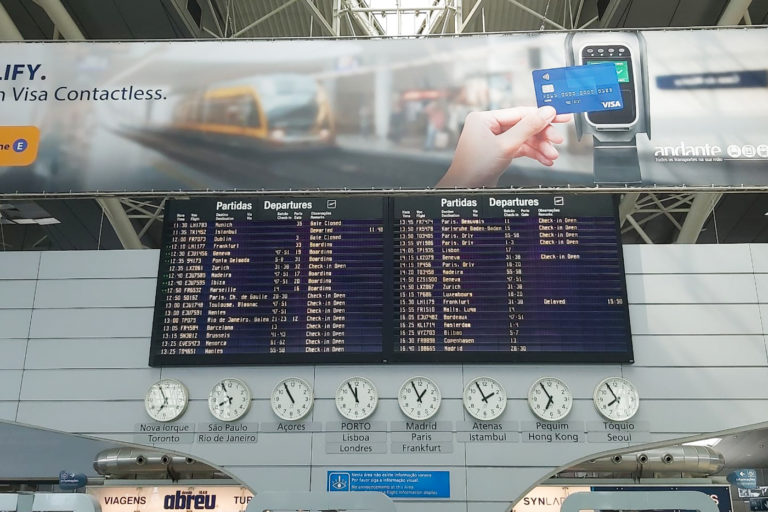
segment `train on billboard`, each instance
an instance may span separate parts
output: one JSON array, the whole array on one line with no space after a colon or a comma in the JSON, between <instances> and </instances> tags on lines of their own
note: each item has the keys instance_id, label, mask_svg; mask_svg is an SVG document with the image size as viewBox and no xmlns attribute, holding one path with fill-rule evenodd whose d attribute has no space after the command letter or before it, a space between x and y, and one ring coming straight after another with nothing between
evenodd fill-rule
<instances>
[{"instance_id":1,"label":"train on billboard","mask_svg":"<svg viewBox=\"0 0 768 512\"><path fill-rule=\"evenodd\" d=\"M28 43L0 43L0 195L82 192L381 189L513 187L672 187L681 186L766 187L768 177L768 28L554 32L481 35L426 39Z\"/></svg>"}]
</instances>

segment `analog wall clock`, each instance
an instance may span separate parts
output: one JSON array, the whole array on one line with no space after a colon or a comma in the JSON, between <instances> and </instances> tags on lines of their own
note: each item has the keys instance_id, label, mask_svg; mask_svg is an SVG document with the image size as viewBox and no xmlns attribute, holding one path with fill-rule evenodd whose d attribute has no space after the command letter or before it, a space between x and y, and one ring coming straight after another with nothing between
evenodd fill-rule
<instances>
[{"instance_id":1,"label":"analog wall clock","mask_svg":"<svg viewBox=\"0 0 768 512\"><path fill-rule=\"evenodd\" d=\"M189 400L189 395L187 389L180 381L173 379L163 379L151 385L146 393L145 398L145 409L148 415L154 420L164 422L172 421L180 417L186 410Z\"/></svg>"},{"instance_id":2,"label":"analog wall clock","mask_svg":"<svg viewBox=\"0 0 768 512\"><path fill-rule=\"evenodd\" d=\"M506 406L507 400L507 395L502 385L497 381L489 377L479 377L472 380L464 387L463 398L464 407L471 416L479 420L492 420L498 418L503 412Z\"/></svg>"},{"instance_id":3,"label":"analog wall clock","mask_svg":"<svg viewBox=\"0 0 768 512\"><path fill-rule=\"evenodd\" d=\"M282 420L294 421L304 418L310 411L312 407L314 399L312 388L305 380L295 377L289 377L279 382L275 387L271 396L271 406L274 413Z\"/></svg>"},{"instance_id":4,"label":"analog wall clock","mask_svg":"<svg viewBox=\"0 0 768 512\"><path fill-rule=\"evenodd\" d=\"M538 418L549 421L559 421L565 418L571 410L573 403L573 397L567 385L559 379L552 377L542 377L534 382L530 388L528 394L528 403L531 410Z\"/></svg>"},{"instance_id":5,"label":"analog wall clock","mask_svg":"<svg viewBox=\"0 0 768 512\"><path fill-rule=\"evenodd\" d=\"M233 378L225 378L216 383L209 393L208 403L209 409L212 415L219 420L224 421L234 421L244 416L250 407L252 395L248 387L243 381Z\"/></svg>"},{"instance_id":6,"label":"analog wall clock","mask_svg":"<svg viewBox=\"0 0 768 512\"><path fill-rule=\"evenodd\" d=\"M610 377L601 381L595 388L593 398L594 403L599 413L607 419L613 421L625 421L631 419L636 413L639 407L639 394L635 386L627 379L620 377Z\"/></svg>"},{"instance_id":7,"label":"analog wall clock","mask_svg":"<svg viewBox=\"0 0 768 512\"><path fill-rule=\"evenodd\" d=\"M441 401L441 397L440 390L434 382L427 377L417 376L407 379L402 385L398 393L398 403L403 413L408 417L415 420L425 420L431 418L438 411Z\"/></svg>"},{"instance_id":8,"label":"analog wall clock","mask_svg":"<svg viewBox=\"0 0 768 512\"><path fill-rule=\"evenodd\" d=\"M335 394L335 402L337 409L341 415L350 420L361 420L369 417L374 411L378 402L378 396L377 391L373 383L369 380L365 378L356 376L343 380Z\"/></svg>"}]
</instances>

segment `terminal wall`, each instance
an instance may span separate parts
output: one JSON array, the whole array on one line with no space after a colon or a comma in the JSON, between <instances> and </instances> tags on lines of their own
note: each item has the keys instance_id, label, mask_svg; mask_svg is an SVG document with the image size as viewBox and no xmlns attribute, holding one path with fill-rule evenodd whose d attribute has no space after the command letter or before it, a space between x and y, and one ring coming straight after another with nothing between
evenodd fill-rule
<instances>
[{"instance_id":1,"label":"terminal wall","mask_svg":"<svg viewBox=\"0 0 768 512\"><path fill-rule=\"evenodd\" d=\"M244 423L276 422L267 400L276 382L286 376L299 376L312 383L316 398L310 420L324 429L328 423L341 421L332 397L343 377L362 374L374 381L382 398L371 422L404 422L394 396L405 378L420 374L432 377L441 388L444 400L436 419L453 425L470 420L461 404L462 386L476 376L489 375L502 381L510 398L502 421L534 421L525 400L530 384L537 378L549 374L563 379L574 393L575 405L567 421L588 423L601 420L591 403L594 386L604 377L623 374L638 387L642 402L634 422L648 426L642 445L768 422L768 245L633 245L624 247L636 363L629 365L535 365L493 364L302 366L151 368L147 365L159 251L0 252L0 420L136 444L136 425L149 422L142 400L151 383L166 376L180 379L190 390L191 404L179 423L203 424L214 421L207 409L207 395L214 383L225 376L245 379L255 397ZM436 454L397 454L390 448L382 454L331 454L326 451L326 432L308 433L258 433L258 443L227 445L193 443L162 446L222 467L255 490L325 490L327 470L361 469L451 471L451 497L447 500L398 501L398 509L425 512L503 512L520 494L563 464L628 447L630 443L464 443L454 439L451 452ZM77 472L90 468L61 468ZM14 448L0 443L2 451Z\"/></svg>"}]
</instances>

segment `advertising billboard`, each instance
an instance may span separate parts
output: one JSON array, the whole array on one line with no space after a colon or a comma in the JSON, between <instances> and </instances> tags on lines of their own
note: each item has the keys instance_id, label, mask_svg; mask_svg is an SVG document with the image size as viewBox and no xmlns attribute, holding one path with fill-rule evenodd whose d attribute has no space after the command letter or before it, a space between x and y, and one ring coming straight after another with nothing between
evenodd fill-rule
<instances>
[{"instance_id":1,"label":"advertising billboard","mask_svg":"<svg viewBox=\"0 0 768 512\"><path fill-rule=\"evenodd\" d=\"M415 39L339 40L0 43L0 100L4 110L0 130L0 193L31 193L240 190L421 189L436 187L646 187L702 186L765 187L768 183L768 52L768 28L618 32L546 32Z\"/></svg>"}]
</instances>

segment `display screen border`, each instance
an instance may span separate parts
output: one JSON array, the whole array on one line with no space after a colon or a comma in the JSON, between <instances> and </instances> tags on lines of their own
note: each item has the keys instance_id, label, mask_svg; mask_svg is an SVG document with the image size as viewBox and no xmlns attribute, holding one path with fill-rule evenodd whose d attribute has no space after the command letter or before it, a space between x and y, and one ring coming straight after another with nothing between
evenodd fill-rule
<instances>
[{"instance_id":1,"label":"display screen border","mask_svg":"<svg viewBox=\"0 0 768 512\"><path fill-rule=\"evenodd\" d=\"M226 354L170 355L160 354L161 344L162 309L160 276L168 270L168 264L163 264L163 255L167 248L173 223L164 223L154 306L149 361L150 367L231 366L253 366L291 364L381 364L469 363L473 364L516 363L578 364L591 363L634 363L634 356L626 282L626 275L618 212L618 197L611 194L612 213L615 220L615 234L618 247L618 262L622 276L622 292L625 306L624 315L627 337L624 351L607 352L597 351L545 351L523 352L480 351L440 352L395 352L396 340L394 285L393 222L394 197L403 195L418 196L423 194L393 194L376 194L368 197L383 200L384 252L384 301L382 329L382 352L356 353L334 352L328 353ZM553 195L524 192L519 194L501 191L494 196ZM313 198L338 198L352 196L337 194L318 194L304 197ZM166 203L166 215L174 211L174 200ZM485 192L473 196L487 197L492 194ZM568 196L593 194L556 194ZM255 195L242 199L253 199L261 196ZM455 195L456 191L447 191L447 195Z\"/></svg>"}]
</instances>

